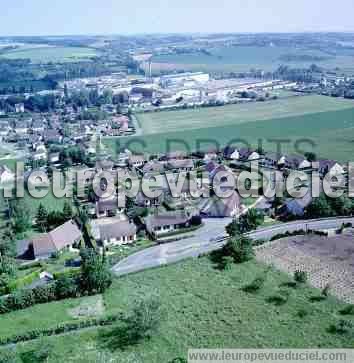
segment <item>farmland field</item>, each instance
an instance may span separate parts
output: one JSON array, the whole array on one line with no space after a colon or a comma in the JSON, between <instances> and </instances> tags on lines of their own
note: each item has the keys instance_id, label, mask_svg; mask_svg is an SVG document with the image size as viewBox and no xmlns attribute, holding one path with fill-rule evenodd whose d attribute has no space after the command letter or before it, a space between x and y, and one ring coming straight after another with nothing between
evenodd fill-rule
<instances>
[{"instance_id":1,"label":"farmland field","mask_svg":"<svg viewBox=\"0 0 354 363\"><path fill-rule=\"evenodd\" d=\"M282 106L288 105L289 109L276 107L277 103L261 104L251 104L191 110L175 111L170 111L140 115L140 123L146 135L141 136L122 138L106 138L104 142L106 146L113 154L121 147L131 149L138 152L159 153L176 150L195 151L199 146L203 149L217 146L222 147L231 142L257 147L260 139L264 149L268 151L276 151L276 145L274 140L288 140L282 144L282 152L295 152L295 141L306 139L311 140L315 144L313 148L308 143L300 145L306 151L313 151L320 157L331 158L340 161L352 160L354 156L354 101L349 101L317 96L287 100L278 100ZM242 118L235 112L241 108L243 113ZM268 118L262 117L262 112L267 112ZM292 102L299 102L296 109L295 104L291 107ZM275 114L283 111L282 118ZM300 103L308 102L306 107Z\"/></svg>"},{"instance_id":2,"label":"farmland field","mask_svg":"<svg viewBox=\"0 0 354 363\"><path fill-rule=\"evenodd\" d=\"M242 46L237 47L217 47L208 49L209 54L201 53L161 55L153 58L153 70L157 72L165 70L203 71L214 72L220 72L224 71L231 72L241 72L250 71L250 69L261 69L265 71L271 71L277 69L282 63L291 67L309 67L312 63L331 69L339 67L341 71L346 72L354 71L354 54L337 54L336 56L330 55L318 50L299 49L283 47L258 47L254 46L250 47ZM306 56L313 56L314 60L302 61L298 60L294 61L284 61L284 56L291 56L295 57Z\"/></svg>"},{"instance_id":3,"label":"farmland field","mask_svg":"<svg viewBox=\"0 0 354 363\"><path fill-rule=\"evenodd\" d=\"M295 97L273 101L241 104L218 107L199 108L193 109L163 112L153 112L137 114L141 126L145 135L158 133L178 131L220 126L235 125L257 121L288 117L297 116L319 112L334 111L354 107L354 101L313 95L309 96Z\"/></svg>"},{"instance_id":4,"label":"farmland field","mask_svg":"<svg viewBox=\"0 0 354 363\"><path fill-rule=\"evenodd\" d=\"M49 346L53 346L53 353L48 363L65 361L86 362L169 362L178 357L186 357L188 348L212 348L217 347L240 348L315 348L319 347L334 348L354 348L351 334L333 334L328 332L329 326L343 319L351 319L338 313L345 305L332 297L320 302L310 302L311 297L320 294L317 290L305 286L294 289L287 287L286 283L291 281L290 277L273 269L267 270L267 266L253 262L233 266L227 271L217 270L208 257L190 260L174 265L147 271L115 280L112 287L102 296L105 314L123 312L128 313L132 310L133 302L152 295L158 295L162 309L166 312L166 316L162 321L158 332L150 339L131 346L123 340L124 324L119 322L116 327L85 330L48 339ZM75 299L41 305L1 317L0 336L3 337L35 328L41 329L74 319L70 312L80 305L90 303L87 298ZM266 274L265 286L257 293L253 294L244 292L242 288L256 278ZM276 305L268 299L278 293L280 288L289 292L288 300L283 306ZM39 340L35 342L17 345L17 351L27 352L43 342ZM300 311L304 311L306 316L300 317Z\"/></svg>"},{"instance_id":5,"label":"farmland field","mask_svg":"<svg viewBox=\"0 0 354 363\"><path fill-rule=\"evenodd\" d=\"M43 47L26 48L22 49L21 48L4 53L1 57L12 59L24 59L28 58L34 63L59 62L67 62L87 59L87 58L95 56L97 54L96 50L91 48L75 47L52 47L47 46Z\"/></svg>"}]
</instances>

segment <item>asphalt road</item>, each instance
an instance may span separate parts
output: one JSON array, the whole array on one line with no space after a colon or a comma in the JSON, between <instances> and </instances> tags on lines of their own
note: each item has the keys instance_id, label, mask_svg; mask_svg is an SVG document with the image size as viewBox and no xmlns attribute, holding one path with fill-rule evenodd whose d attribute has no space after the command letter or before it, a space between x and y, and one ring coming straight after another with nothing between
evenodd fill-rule
<instances>
[{"instance_id":1,"label":"asphalt road","mask_svg":"<svg viewBox=\"0 0 354 363\"><path fill-rule=\"evenodd\" d=\"M112 268L112 271L118 276L140 271L150 268L164 265L176 262L191 257L196 257L202 254L221 248L225 242L225 226L231 222L231 218L224 218L220 219L208 219L204 221L205 225L198 230L193 232L193 236L179 241L156 246L143 250L125 258ZM298 221L281 224L259 229L249 234L249 237L255 240L268 240L272 237L280 233L291 232L301 229L311 229L315 230L339 228L343 223L354 223L354 217L349 218L336 218L317 220Z\"/></svg>"}]
</instances>

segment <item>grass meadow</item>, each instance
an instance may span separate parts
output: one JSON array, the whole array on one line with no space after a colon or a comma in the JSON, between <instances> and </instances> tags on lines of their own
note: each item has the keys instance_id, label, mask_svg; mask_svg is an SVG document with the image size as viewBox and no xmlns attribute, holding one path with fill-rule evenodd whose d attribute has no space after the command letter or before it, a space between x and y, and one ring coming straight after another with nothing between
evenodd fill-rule
<instances>
[{"instance_id":1,"label":"grass meadow","mask_svg":"<svg viewBox=\"0 0 354 363\"><path fill-rule=\"evenodd\" d=\"M354 348L354 343L350 334L334 334L328 332L328 327L344 318L339 312L345 305L330 297L321 301L311 302L313 296L318 296L318 291L306 286L291 288L287 283L292 279L284 274L253 261L239 265L233 265L230 270L220 271L207 256L199 259L191 259L174 265L150 270L121 278L115 280L112 287L103 295L104 313L130 312L135 301L151 295L158 295L166 317L161 322L159 330L150 340L143 341L132 346L122 343L121 336L123 330L120 322L114 327L85 330L56 337L48 338L48 342L53 348L49 362L106 362L169 362L178 357L186 357L188 348L213 348L217 347L240 348ZM86 298L46 304L0 317L0 337L35 328L39 329L74 319L69 312L84 303ZM256 293L243 292L243 287L266 273L266 282L262 289ZM289 297L286 303L277 306L271 298L285 288L288 292ZM36 347L38 341L16 345L17 352L27 352Z\"/></svg>"}]
</instances>

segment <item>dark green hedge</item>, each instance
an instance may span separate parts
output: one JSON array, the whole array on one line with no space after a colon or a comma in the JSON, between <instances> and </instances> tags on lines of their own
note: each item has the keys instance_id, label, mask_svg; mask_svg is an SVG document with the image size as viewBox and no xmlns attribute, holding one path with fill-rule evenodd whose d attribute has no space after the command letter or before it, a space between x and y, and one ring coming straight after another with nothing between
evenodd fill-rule
<instances>
[{"instance_id":1,"label":"dark green hedge","mask_svg":"<svg viewBox=\"0 0 354 363\"><path fill-rule=\"evenodd\" d=\"M69 322L60 324L52 328L44 329L45 330L36 329L29 331L25 333L4 338L0 338L0 346L19 343L28 341L47 336L47 337L61 334L78 330L91 327L100 326L108 326L113 324L123 318L122 314L117 315L110 315L102 318L98 318L78 321Z\"/></svg>"}]
</instances>

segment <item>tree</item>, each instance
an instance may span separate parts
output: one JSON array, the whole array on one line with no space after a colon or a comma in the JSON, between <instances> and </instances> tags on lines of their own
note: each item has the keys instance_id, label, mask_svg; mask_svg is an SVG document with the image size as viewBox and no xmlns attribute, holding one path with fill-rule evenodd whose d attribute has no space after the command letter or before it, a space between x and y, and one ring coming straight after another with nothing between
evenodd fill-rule
<instances>
[{"instance_id":1,"label":"tree","mask_svg":"<svg viewBox=\"0 0 354 363\"><path fill-rule=\"evenodd\" d=\"M351 214L353 206L353 203L351 199L344 195L338 198L328 198L328 202L331 208L337 216L346 216Z\"/></svg>"},{"instance_id":2,"label":"tree","mask_svg":"<svg viewBox=\"0 0 354 363\"><path fill-rule=\"evenodd\" d=\"M81 276L80 283L82 291L85 291L90 294L102 293L111 285L112 281L112 276L107 264L105 257L100 255L92 248L87 248L79 252L82 260L81 269Z\"/></svg>"},{"instance_id":3,"label":"tree","mask_svg":"<svg viewBox=\"0 0 354 363\"><path fill-rule=\"evenodd\" d=\"M73 218L73 211L71 203L69 201L65 200L63 208L63 213L62 211L63 218L66 222L67 221Z\"/></svg>"},{"instance_id":4,"label":"tree","mask_svg":"<svg viewBox=\"0 0 354 363\"><path fill-rule=\"evenodd\" d=\"M223 249L223 255L232 257L235 263L241 263L246 262L254 258L254 254L253 247L253 243L251 239L247 237L242 235L238 235L233 237L229 239L227 243Z\"/></svg>"},{"instance_id":5,"label":"tree","mask_svg":"<svg viewBox=\"0 0 354 363\"><path fill-rule=\"evenodd\" d=\"M15 233L23 233L27 231L32 225L32 218L30 209L27 204L23 199L16 199L14 203L11 208L11 213L13 224L13 229Z\"/></svg>"},{"instance_id":6,"label":"tree","mask_svg":"<svg viewBox=\"0 0 354 363\"><path fill-rule=\"evenodd\" d=\"M315 153L311 152L306 152L304 155L306 159L310 162L313 162L317 160L317 157Z\"/></svg>"},{"instance_id":7,"label":"tree","mask_svg":"<svg viewBox=\"0 0 354 363\"><path fill-rule=\"evenodd\" d=\"M9 283L15 278L16 278L17 271L17 267L16 263L14 259L6 256L0 256L0 290L2 293L7 290Z\"/></svg>"},{"instance_id":8,"label":"tree","mask_svg":"<svg viewBox=\"0 0 354 363\"><path fill-rule=\"evenodd\" d=\"M0 255L3 256L14 257L16 254L16 239L12 229L8 225L4 227L1 238L0 239Z\"/></svg>"},{"instance_id":9,"label":"tree","mask_svg":"<svg viewBox=\"0 0 354 363\"><path fill-rule=\"evenodd\" d=\"M277 214L279 208L284 204L285 200L285 198L283 197L275 196L273 201L272 204L273 209L274 207L275 214Z\"/></svg>"},{"instance_id":10,"label":"tree","mask_svg":"<svg viewBox=\"0 0 354 363\"><path fill-rule=\"evenodd\" d=\"M0 256L0 275L2 274L6 274L12 277L15 277L16 275L17 268L16 263L14 259L6 256Z\"/></svg>"},{"instance_id":11,"label":"tree","mask_svg":"<svg viewBox=\"0 0 354 363\"><path fill-rule=\"evenodd\" d=\"M52 229L57 227L64 223L65 221L63 217L63 214L59 211L58 211L54 210L56 211L51 211L48 213L47 220L47 225L49 229Z\"/></svg>"},{"instance_id":12,"label":"tree","mask_svg":"<svg viewBox=\"0 0 354 363\"><path fill-rule=\"evenodd\" d=\"M35 220L36 220L36 224L38 227L42 232L46 232L47 231L48 219L48 212L46 208L44 207L42 203L41 202L38 208Z\"/></svg>"},{"instance_id":13,"label":"tree","mask_svg":"<svg viewBox=\"0 0 354 363\"><path fill-rule=\"evenodd\" d=\"M263 223L264 219L264 214L260 212L253 208L252 208L247 211L247 213L242 215L237 219L234 219L226 228L227 233L231 236L237 236L235 235L246 233L252 230L254 230Z\"/></svg>"},{"instance_id":14,"label":"tree","mask_svg":"<svg viewBox=\"0 0 354 363\"><path fill-rule=\"evenodd\" d=\"M75 297L77 293L77 285L75 280L74 279L64 275L60 276L56 282L55 287L56 291L56 295L58 299L62 299L71 297Z\"/></svg>"},{"instance_id":15,"label":"tree","mask_svg":"<svg viewBox=\"0 0 354 363\"><path fill-rule=\"evenodd\" d=\"M318 198L314 198L306 210L306 214L308 218L316 218L329 217L334 215L334 212L331 207L325 195L321 194Z\"/></svg>"},{"instance_id":16,"label":"tree","mask_svg":"<svg viewBox=\"0 0 354 363\"><path fill-rule=\"evenodd\" d=\"M148 339L152 337L154 333L158 330L163 314L161 307L160 300L156 297L149 297L135 303L132 314L125 319L127 326L127 334L131 342L135 342L139 341L143 339Z\"/></svg>"}]
</instances>

